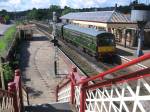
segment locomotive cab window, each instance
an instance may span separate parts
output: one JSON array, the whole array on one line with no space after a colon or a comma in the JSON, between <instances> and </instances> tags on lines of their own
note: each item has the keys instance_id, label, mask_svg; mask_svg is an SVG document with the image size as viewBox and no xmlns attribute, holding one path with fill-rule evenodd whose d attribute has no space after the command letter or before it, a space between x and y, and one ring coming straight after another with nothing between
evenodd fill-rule
<instances>
[{"instance_id":1,"label":"locomotive cab window","mask_svg":"<svg viewBox=\"0 0 150 112\"><path fill-rule=\"evenodd\" d=\"M98 38L98 45L101 46L114 46L115 45L114 38L109 36L104 36L100 38Z\"/></svg>"}]
</instances>

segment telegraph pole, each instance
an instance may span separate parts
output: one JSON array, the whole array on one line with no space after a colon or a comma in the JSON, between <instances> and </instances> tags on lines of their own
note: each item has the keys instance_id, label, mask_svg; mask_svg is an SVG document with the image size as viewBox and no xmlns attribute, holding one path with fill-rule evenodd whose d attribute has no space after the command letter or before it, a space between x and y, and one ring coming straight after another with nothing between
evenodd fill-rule
<instances>
[{"instance_id":1,"label":"telegraph pole","mask_svg":"<svg viewBox=\"0 0 150 112\"><path fill-rule=\"evenodd\" d=\"M56 23L57 17L56 16L56 12L53 12L53 33L52 31L54 45L55 49L54 63L54 71L56 76L58 73L57 68L58 70L58 59L59 61L58 54L58 40L56 38Z\"/></svg>"}]
</instances>

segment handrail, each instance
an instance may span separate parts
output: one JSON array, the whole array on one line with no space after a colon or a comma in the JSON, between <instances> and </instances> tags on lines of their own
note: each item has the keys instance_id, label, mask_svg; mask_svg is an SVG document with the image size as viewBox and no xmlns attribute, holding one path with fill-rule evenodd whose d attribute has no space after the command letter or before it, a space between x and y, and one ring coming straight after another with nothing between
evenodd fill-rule
<instances>
[{"instance_id":1,"label":"handrail","mask_svg":"<svg viewBox=\"0 0 150 112\"><path fill-rule=\"evenodd\" d=\"M13 106L14 102L13 104L15 94L7 91L8 90L2 90L1 88L0 93L0 112L6 112L4 111L11 112L16 112L12 110L14 110L14 104Z\"/></svg>"},{"instance_id":2,"label":"handrail","mask_svg":"<svg viewBox=\"0 0 150 112\"><path fill-rule=\"evenodd\" d=\"M22 84L22 88L23 94L24 92L26 95L27 105L30 105L28 92L27 88ZM22 96L23 98L23 102L24 100L24 95L25 97L24 93Z\"/></svg>"},{"instance_id":3,"label":"handrail","mask_svg":"<svg viewBox=\"0 0 150 112\"><path fill-rule=\"evenodd\" d=\"M15 74L14 79L13 81L8 83L8 90L4 90L0 89L0 95L1 95L0 97L2 97L2 102L0 102L0 110L4 111L15 112L22 112L23 110L23 106L22 91L21 76L20 71L18 68L16 71L15 69Z\"/></svg>"},{"instance_id":4,"label":"handrail","mask_svg":"<svg viewBox=\"0 0 150 112\"><path fill-rule=\"evenodd\" d=\"M4 93L10 95L14 95L14 93L12 92L6 91L8 90L4 90L0 88L0 93Z\"/></svg>"},{"instance_id":5,"label":"handrail","mask_svg":"<svg viewBox=\"0 0 150 112\"><path fill-rule=\"evenodd\" d=\"M132 60L120 55L117 56L122 57L120 58L127 62L132 61ZM136 66L142 69L149 68L146 66L141 64L137 64Z\"/></svg>"},{"instance_id":6,"label":"handrail","mask_svg":"<svg viewBox=\"0 0 150 112\"><path fill-rule=\"evenodd\" d=\"M68 80L60 86L59 87L60 90L62 88L70 82L70 80Z\"/></svg>"},{"instance_id":7,"label":"handrail","mask_svg":"<svg viewBox=\"0 0 150 112\"><path fill-rule=\"evenodd\" d=\"M107 75L122 69L130 66L136 64L145 60L150 59L150 53L148 53L142 56L132 60L132 61L129 62L115 67L111 69L97 75L83 80L81 81L82 80L77 80L80 81L76 84L81 84L89 82L89 81L93 81L98 78L100 79L104 79L102 78Z\"/></svg>"},{"instance_id":8,"label":"handrail","mask_svg":"<svg viewBox=\"0 0 150 112\"><path fill-rule=\"evenodd\" d=\"M86 87L83 88L87 90L93 89L91 90L98 88L104 87L105 85L105 87L110 86L113 84L117 84L130 81L135 80L146 77L150 76L150 68L148 68L146 69L140 70L133 73L127 74L128 75L119 76L113 79L108 80L103 82L98 83L86 86Z\"/></svg>"},{"instance_id":9,"label":"handrail","mask_svg":"<svg viewBox=\"0 0 150 112\"><path fill-rule=\"evenodd\" d=\"M125 97L126 96L122 96L122 90L123 92L126 88L127 87L131 88L129 84L127 83L133 82L132 84L136 86L140 86L140 83L149 84L143 79L149 77L150 77L150 71L149 73L150 67L141 69L137 71L131 73L118 76L112 79L107 80L103 80L96 83L90 83L97 79L103 79L103 77L114 72L130 66L138 63L145 60L150 59L150 53L149 53L142 56L127 63L120 65L109 70L92 77L88 78L89 77L84 77L80 76L74 68L73 68L71 72L69 72L69 78L68 76L69 82L63 82L63 85L62 83L60 87L58 84L56 91L56 101L63 101L67 98L66 102L67 101L76 106L77 110L80 112L85 112L86 110L93 111L96 109L94 108L99 108L99 109L104 105L98 106L92 105L99 102L107 101L110 102L112 101L109 101L111 96L114 103L113 103L109 105L115 106L112 108L116 109L116 108L121 111L123 110L122 108L118 108L115 103L116 100L120 102L120 97L123 97L123 103L126 101L130 101L130 99L126 99L128 98L132 98L131 99L131 101L135 102L134 97L134 95ZM139 97L138 101L140 104L140 101L144 99L144 100L149 101L149 95L145 96L140 96L140 95L136 97ZM115 97L113 91L114 91L113 88L118 92L119 96ZM129 93L131 93L136 94L130 88ZM150 86L145 86L148 91ZM136 87L135 86L137 93L139 88ZM99 97L96 95L100 94L100 96ZM91 106L93 106L93 109L91 109ZM93 104L91 103L92 101L93 103ZM120 104L121 106L122 104L122 103ZM105 97L102 96L104 95ZM108 109L110 112L109 108ZM141 111L144 112L146 111ZM96 97L96 101L95 99Z\"/></svg>"}]
</instances>

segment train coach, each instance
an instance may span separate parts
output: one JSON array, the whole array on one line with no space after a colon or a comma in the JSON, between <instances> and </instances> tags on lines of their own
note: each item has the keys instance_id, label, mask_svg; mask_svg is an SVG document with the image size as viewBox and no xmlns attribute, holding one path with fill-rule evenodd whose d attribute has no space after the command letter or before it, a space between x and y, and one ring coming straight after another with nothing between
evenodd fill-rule
<instances>
[{"instance_id":1,"label":"train coach","mask_svg":"<svg viewBox=\"0 0 150 112\"><path fill-rule=\"evenodd\" d=\"M95 59L101 59L107 57L111 57L115 56L116 52L115 37L113 34L105 31L104 30L100 31L94 29L88 28L82 28L78 26L69 24L71 25L66 25L62 26L62 35L63 39L73 44L74 45L83 49L83 51L95 57L97 58Z\"/></svg>"}]
</instances>

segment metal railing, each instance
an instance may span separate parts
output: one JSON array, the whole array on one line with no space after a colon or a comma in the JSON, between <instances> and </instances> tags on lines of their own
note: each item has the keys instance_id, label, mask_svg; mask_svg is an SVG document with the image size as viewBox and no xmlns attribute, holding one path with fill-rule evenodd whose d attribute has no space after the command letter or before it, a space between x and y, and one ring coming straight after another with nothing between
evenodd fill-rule
<instances>
[{"instance_id":1,"label":"metal railing","mask_svg":"<svg viewBox=\"0 0 150 112\"><path fill-rule=\"evenodd\" d=\"M16 112L14 111L13 98L14 94L7 91L3 90L0 89L0 111L3 112Z\"/></svg>"},{"instance_id":2,"label":"metal railing","mask_svg":"<svg viewBox=\"0 0 150 112\"><path fill-rule=\"evenodd\" d=\"M15 72L14 81L9 83L8 84L8 90L0 90L0 112L22 112L23 110L23 101L22 92L22 88L21 79L20 70L15 70Z\"/></svg>"},{"instance_id":3,"label":"metal railing","mask_svg":"<svg viewBox=\"0 0 150 112\"><path fill-rule=\"evenodd\" d=\"M124 68L137 64L142 61L150 59L150 53L149 53L142 56L140 57L131 61L113 68L105 72L101 73L96 76L93 76L88 78L84 76L81 77L77 72L78 71L74 68L70 73L67 81L62 84L57 86L56 97L57 95L56 100L60 102L62 101L69 102L74 105L79 112L148 112L150 109L149 105L150 99L150 68L140 69L138 71L120 76L118 76L112 79L107 80L103 80L103 79L106 75L110 75L115 72ZM92 82L96 80L96 84ZM63 95L64 97L60 96Z\"/></svg>"},{"instance_id":4,"label":"metal railing","mask_svg":"<svg viewBox=\"0 0 150 112\"><path fill-rule=\"evenodd\" d=\"M24 106L29 106L30 104L29 99L28 88L26 87L22 84L22 91L23 103Z\"/></svg>"}]
</instances>

